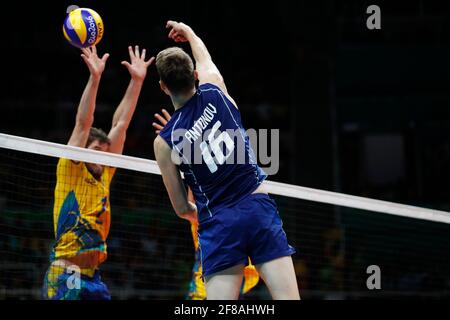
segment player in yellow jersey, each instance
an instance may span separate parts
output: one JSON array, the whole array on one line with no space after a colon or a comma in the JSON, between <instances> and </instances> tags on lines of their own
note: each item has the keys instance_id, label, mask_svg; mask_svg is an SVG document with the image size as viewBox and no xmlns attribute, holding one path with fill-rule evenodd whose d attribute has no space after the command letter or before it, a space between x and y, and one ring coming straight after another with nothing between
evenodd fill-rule
<instances>
[{"instance_id":1,"label":"player in yellow jersey","mask_svg":"<svg viewBox=\"0 0 450 320\"><path fill-rule=\"evenodd\" d=\"M100 279L99 266L107 257L106 241L110 225L110 184L116 169L97 164L79 162L61 158L58 163L56 172L57 180L54 194L55 198L53 212L55 239L50 258L50 266L45 276L43 291L44 298L53 300L78 299L111 299L106 285ZM141 53L138 46L128 48L130 60L121 62L129 71L131 79L125 94L114 114L109 135L100 129L92 128L98 88L109 55L105 54L100 59L95 46L82 50L82 57L90 72L90 76L78 107L75 126L67 145L120 154L123 150L127 130L135 110L148 67L154 61L153 57L146 62L145 58L146 54L145 48Z\"/></svg>"},{"instance_id":2,"label":"player in yellow jersey","mask_svg":"<svg viewBox=\"0 0 450 320\"><path fill-rule=\"evenodd\" d=\"M198 234L198 222L194 221L190 221L191 225L191 231L193 239L195 252L195 259L192 271L192 278L189 286L189 290L186 299L191 300L206 300L206 287L203 279ZM247 264L244 269L244 279L241 288L241 294L245 294L247 293L258 284L260 278L255 266L251 262L250 257ZM171 118L170 114L165 109L161 109L161 114L156 113L155 117L159 123L155 122L152 124L155 129L155 133L159 134L160 130L164 127ZM188 200L194 203L195 201L192 191L188 188Z\"/></svg>"}]
</instances>

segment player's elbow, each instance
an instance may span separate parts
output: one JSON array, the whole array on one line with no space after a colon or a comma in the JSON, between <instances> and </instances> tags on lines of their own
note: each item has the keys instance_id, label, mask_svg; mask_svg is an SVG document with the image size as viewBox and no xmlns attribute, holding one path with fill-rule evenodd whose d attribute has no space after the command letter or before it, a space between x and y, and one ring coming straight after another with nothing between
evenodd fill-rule
<instances>
[{"instance_id":1,"label":"player's elbow","mask_svg":"<svg viewBox=\"0 0 450 320\"><path fill-rule=\"evenodd\" d=\"M155 139L153 143L153 145L155 156L157 161L160 160L161 156L164 146L164 140L158 135ZM157 163L160 165L163 165L159 163Z\"/></svg>"},{"instance_id":2,"label":"player's elbow","mask_svg":"<svg viewBox=\"0 0 450 320\"><path fill-rule=\"evenodd\" d=\"M112 124L112 129L118 130L126 132L126 131L128 128L128 123L125 121L120 120L118 121L114 121Z\"/></svg>"}]
</instances>

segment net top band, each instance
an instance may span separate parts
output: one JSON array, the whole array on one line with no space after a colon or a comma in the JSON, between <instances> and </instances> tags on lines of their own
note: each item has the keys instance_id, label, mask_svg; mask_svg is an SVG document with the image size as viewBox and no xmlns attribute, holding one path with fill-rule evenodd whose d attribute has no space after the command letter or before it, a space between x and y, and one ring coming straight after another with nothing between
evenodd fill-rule
<instances>
[{"instance_id":1,"label":"net top band","mask_svg":"<svg viewBox=\"0 0 450 320\"><path fill-rule=\"evenodd\" d=\"M450 213L443 211L379 200L317 189L310 188L289 184L271 181L266 181L267 189L270 194L311 201L382 213L406 217L450 224ZM8 149L53 157L60 158L66 158L77 161L95 163L108 166L141 172L160 175L160 171L156 161L152 160L116 154L59 144L45 141L27 138L0 133L0 148Z\"/></svg>"}]
</instances>

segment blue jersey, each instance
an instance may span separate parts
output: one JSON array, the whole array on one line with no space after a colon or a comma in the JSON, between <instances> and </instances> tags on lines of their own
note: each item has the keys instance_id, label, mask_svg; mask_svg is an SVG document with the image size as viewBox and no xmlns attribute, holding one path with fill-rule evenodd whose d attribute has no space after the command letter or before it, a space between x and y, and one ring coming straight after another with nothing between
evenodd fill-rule
<instances>
[{"instance_id":1,"label":"blue jersey","mask_svg":"<svg viewBox=\"0 0 450 320\"><path fill-rule=\"evenodd\" d=\"M217 86L208 83L200 86L195 94L180 108L174 112L171 119L159 134L168 144L173 151L172 155L184 176L187 184L193 191L196 201L200 223L220 210L234 205L252 193L262 182L267 176L257 164L248 136L243 128L239 111Z\"/></svg>"}]
</instances>

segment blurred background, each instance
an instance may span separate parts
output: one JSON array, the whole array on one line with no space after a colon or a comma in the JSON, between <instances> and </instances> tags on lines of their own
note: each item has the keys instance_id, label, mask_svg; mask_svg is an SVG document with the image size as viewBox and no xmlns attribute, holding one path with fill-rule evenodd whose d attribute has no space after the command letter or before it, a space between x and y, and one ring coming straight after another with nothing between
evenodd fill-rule
<instances>
[{"instance_id":1,"label":"blurred background","mask_svg":"<svg viewBox=\"0 0 450 320\"><path fill-rule=\"evenodd\" d=\"M102 16L106 32L98 47L99 53L111 53L100 87L94 125L109 130L113 113L126 89L130 77L120 61L128 59L127 46L138 44L153 55L173 44L167 37L165 22L170 19L188 23L204 41L225 79L229 92L237 102L246 128L280 128L280 171L270 180L450 211L450 60L450 3L419 0L389 2L371 1L272 1L267 3L240 1L175 1L152 4L99 0L93 1L61 1L45 4L33 2L12 4L3 18L10 29L1 35L2 74L0 132L66 144L73 128L78 101L88 78L88 72L77 49L68 45L61 32L68 5L93 8ZM371 295L365 291L365 266L386 257L386 251L372 252L373 247L388 249L396 263L383 260L389 271L385 283L395 296L428 292L437 297L448 295L450 284L448 253L449 227L440 225L316 205L278 198L288 234L299 249L296 264L302 288L308 298L363 298ZM193 256L189 248L189 228L174 220L179 232L175 238L170 232L174 227L157 227L153 223L173 216L161 183L156 177L145 179L128 172L119 175L112 192L117 210L117 223L112 225L110 260L105 277L119 279L112 273L133 269L133 259L150 259L144 265L153 261L156 270L164 263L162 252L174 252L168 259L175 272L152 280L146 277L130 285L131 294L120 296L120 289L112 293L118 298L181 298L187 288ZM23 156L4 152L0 200L2 252L9 253L3 261L0 297L36 297L51 240L51 210L55 163L48 159L33 172L19 172L28 165ZM169 98L160 91L156 71L152 66L146 80L133 121L128 131L124 154L153 160L153 114L163 107L172 110ZM27 190L12 191L5 176L16 182L20 175L26 175L39 186L40 196L32 199ZM127 212L145 208L168 214L159 220L126 221ZM381 7L381 30L368 30L366 9L372 3ZM11 276L11 266L18 263L29 264L23 274L30 275L29 267L37 271L30 282L6 283L22 276ZM119 239L139 242L139 253L126 250L137 245L120 243ZM34 240L36 250L31 261L26 259L32 254L23 253ZM255 297L266 297L268 293L258 289ZM126 266L116 267L122 253ZM31 210L40 218L30 223ZM162 277L168 286L159 291ZM39 201L38 210L27 204ZM133 291L140 285L149 291ZM145 255L149 249L155 257ZM27 229L30 235L21 239ZM20 290L12 294L11 287ZM146 198L150 192L155 199Z\"/></svg>"}]
</instances>

